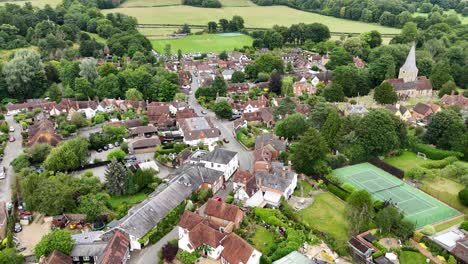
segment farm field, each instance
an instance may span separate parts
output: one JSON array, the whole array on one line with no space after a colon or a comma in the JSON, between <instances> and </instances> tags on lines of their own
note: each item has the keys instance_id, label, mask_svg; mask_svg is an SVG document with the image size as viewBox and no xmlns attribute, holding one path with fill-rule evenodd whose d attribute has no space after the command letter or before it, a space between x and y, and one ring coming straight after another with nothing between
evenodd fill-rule
<instances>
[{"instance_id":1,"label":"farm field","mask_svg":"<svg viewBox=\"0 0 468 264\"><path fill-rule=\"evenodd\" d=\"M199 25L205 25L210 21L217 21L222 18L230 18L235 15L239 15L244 18L246 27L270 28L274 25L290 26L291 24L302 23L312 23L317 22L322 23L328 26L332 32L340 32L359 33L376 30L384 34L397 34L400 30L395 28L385 27L376 24L372 24L336 18L297 10L282 6L269 6L265 7L257 6L235 7L227 7L211 9L209 8L200 8L188 6L166 6L162 7L143 7L127 8L123 7L112 9L102 10L103 13L109 13L120 12L137 18L139 23L144 24L182 24L187 23ZM136 1L145 1L143 0L133 0Z\"/></svg>"},{"instance_id":2,"label":"farm field","mask_svg":"<svg viewBox=\"0 0 468 264\"><path fill-rule=\"evenodd\" d=\"M345 214L345 202L341 201L339 198L328 192L322 193L315 196L315 200L312 205L305 209L297 212L299 218L313 227L321 231L329 233L337 239L341 241L346 241L348 238L348 225Z\"/></svg>"},{"instance_id":3,"label":"farm field","mask_svg":"<svg viewBox=\"0 0 468 264\"><path fill-rule=\"evenodd\" d=\"M456 13L456 11L454 10L447 10L449 11L444 11L444 14L450 15L448 14L454 14L458 15L459 18L462 23L463 24L464 24L468 23L468 17L465 17L460 14ZM414 17L419 16L426 17L429 15L426 13L421 13L417 12L413 14Z\"/></svg>"},{"instance_id":4,"label":"farm field","mask_svg":"<svg viewBox=\"0 0 468 264\"><path fill-rule=\"evenodd\" d=\"M174 54L180 49L183 53L198 52L218 52L234 50L234 48L241 48L246 45L249 46L251 45L253 41L251 37L246 35L230 36L223 36L219 34L204 34L202 35L194 35L182 38L177 39L173 39L157 40L152 41L153 48L158 52L163 53L166 45L169 44L171 45L171 49Z\"/></svg>"},{"instance_id":5,"label":"farm field","mask_svg":"<svg viewBox=\"0 0 468 264\"><path fill-rule=\"evenodd\" d=\"M181 5L181 0L129 0L124 2L119 6L122 7L155 7L160 6L177 5Z\"/></svg>"},{"instance_id":6,"label":"farm field","mask_svg":"<svg viewBox=\"0 0 468 264\"><path fill-rule=\"evenodd\" d=\"M42 7L48 4L53 7L57 6L58 4L62 2L62 0L30 0L26 1L0 1L0 5L4 5L6 3L11 3L19 5L23 5L27 2L31 2L33 6Z\"/></svg>"}]
</instances>

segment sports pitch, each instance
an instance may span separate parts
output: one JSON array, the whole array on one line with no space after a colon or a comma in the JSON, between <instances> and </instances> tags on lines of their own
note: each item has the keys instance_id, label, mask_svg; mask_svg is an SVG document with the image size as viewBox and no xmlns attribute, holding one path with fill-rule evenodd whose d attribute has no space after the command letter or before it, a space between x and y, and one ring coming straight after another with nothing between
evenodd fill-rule
<instances>
[{"instance_id":1,"label":"sports pitch","mask_svg":"<svg viewBox=\"0 0 468 264\"><path fill-rule=\"evenodd\" d=\"M390 201L405 214L405 218L415 223L417 228L419 228L429 224L433 224L451 218L460 214L458 211L419 190L412 187L388 173L368 163L363 163L334 170L334 174L344 182L350 183L359 189L365 189L371 194L373 198L383 201Z\"/></svg>"}]
</instances>

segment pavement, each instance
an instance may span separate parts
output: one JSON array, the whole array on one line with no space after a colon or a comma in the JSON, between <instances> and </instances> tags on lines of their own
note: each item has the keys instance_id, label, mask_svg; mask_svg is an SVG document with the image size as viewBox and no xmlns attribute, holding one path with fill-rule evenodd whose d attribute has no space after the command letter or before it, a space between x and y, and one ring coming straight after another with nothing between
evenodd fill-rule
<instances>
[{"instance_id":1,"label":"pavement","mask_svg":"<svg viewBox=\"0 0 468 264\"><path fill-rule=\"evenodd\" d=\"M131 253L131 257L129 263L132 264L151 264L158 263L158 253L166 243L172 240L177 239L178 239L178 226L176 226L172 231L165 236L159 241L155 244L145 248L139 251L135 251Z\"/></svg>"},{"instance_id":2,"label":"pavement","mask_svg":"<svg viewBox=\"0 0 468 264\"><path fill-rule=\"evenodd\" d=\"M0 166L4 166L7 171L7 175L6 179L0 181L0 201L4 201L9 202L11 201L11 182L13 178L14 173L12 168L10 165L11 161L23 152L21 131L22 131L21 125L13 120L13 116L5 116L5 120L8 122L9 126L13 126L16 130L14 132L9 134L14 136L16 140L13 142L7 142L7 145L5 149L5 153L3 159L0 163Z\"/></svg>"},{"instance_id":3,"label":"pavement","mask_svg":"<svg viewBox=\"0 0 468 264\"><path fill-rule=\"evenodd\" d=\"M195 95L196 91L199 87L198 76L194 75L192 71L192 79L191 92L188 97L189 104L195 111L199 116L206 116L210 117L215 127L217 127L221 132L221 137L229 140L229 143L224 143L223 148L238 152L239 154L238 156L241 170L247 170L252 171L253 167L253 152L247 150L236 140L234 131L233 122L218 119L215 115L211 110L205 109L196 101ZM206 112L206 115L202 114L202 110Z\"/></svg>"}]
</instances>

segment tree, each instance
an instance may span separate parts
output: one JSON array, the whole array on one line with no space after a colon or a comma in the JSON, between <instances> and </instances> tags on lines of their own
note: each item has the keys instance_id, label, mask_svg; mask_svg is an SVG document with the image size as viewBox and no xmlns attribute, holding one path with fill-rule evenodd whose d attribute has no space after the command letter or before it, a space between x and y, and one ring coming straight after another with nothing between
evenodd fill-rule
<instances>
[{"instance_id":1,"label":"tree","mask_svg":"<svg viewBox=\"0 0 468 264\"><path fill-rule=\"evenodd\" d=\"M228 55L226 51L222 51L219 55L219 58L222 60L227 60L228 59Z\"/></svg>"},{"instance_id":2,"label":"tree","mask_svg":"<svg viewBox=\"0 0 468 264\"><path fill-rule=\"evenodd\" d=\"M433 66L432 71L430 75L430 79L435 89L441 89L444 84L450 81L453 81L453 78L450 73L450 67L448 63L444 62L440 62Z\"/></svg>"},{"instance_id":3,"label":"tree","mask_svg":"<svg viewBox=\"0 0 468 264\"><path fill-rule=\"evenodd\" d=\"M91 83L94 83L95 81L99 76L96 66L97 64L97 60L93 58L87 58L82 60L81 64L79 66L80 70L79 75L87 80Z\"/></svg>"},{"instance_id":4,"label":"tree","mask_svg":"<svg viewBox=\"0 0 468 264\"><path fill-rule=\"evenodd\" d=\"M432 116L425 133L423 139L426 143L433 144L440 148L459 151L464 152L465 147L463 147L464 143L463 139L466 139L466 135L467 131L464 122L463 118L455 112L451 110L444 110L436 113Z\"/></svg>"},{"instance_id":5,"label":"tree","mask_svg":"<svg viewBox=\"0 0 468 264\"><path fill-rule=\"evenodd\" d=\"M346 211L347 217L349 224L349 231L351 235L354 235L366 230L367 230L372 218L373 213L373 205L371 195L365 190L354 191L347 199Z\"/></svg>"},{"instance_id":6,"label":"tree","mask_svg":"<svg viewBox=\"0 0 468 264\"><path fill-rule=\"evenodd\" d=\"M343 88L344 94L349 97L362 96L367 95L370 90L370 84L368 75L366 71L360 70L353 66L338 66L333 72L333 83L340 84Z\"/></svg>"},{"instance_id":7,"label":"tree","mask_svg":"<svg viewBox=\"0 0 468 264\"><path fill-rule=\"evenodd\" d=\"M44 66L39 56L36 52L28 50L21 50L16 52L13 58L3 66L3 74L7 85L9 93L19 99L39 97L43 94L46 81Z\"/></svg>"},{"instance_id":8,"label":"tree","mask_svg":"<svg viewBox=\"0 0 468 264\"><path fill-rule=\"evenodd\" d=\"M177 50L177 55L178 61L181 61L183 57L182 50L180 49Z\"/></svg>"},{"instance_id":9,"label":"tree","mask_svg":"<svg viewBox=\"0 0 468 264\"><path fill-rule=\"evenodd\" d=\"M97 93L98 97L103 98L115 98L121 95L121 85L119 81L119 79L116 75L112 73L108 75L103 77L98 78L96 86L97 86Z\"/></svg>"},{"instance_id":10,"label":"tree","mask_svg":"<svg viewBox=\"0 0 468 264\"><path fill-rule=\"evenodd\" d=\"M118 149L111 151L107 156L107 160L110 161L112 161L114 158L118 160L118 161L122 161L125 158L126 154L123 150L119 149Z\"/></svg>"},{"instance_id":11,"label":"tree","mask_svg":"<svg viewBox=\"0 0 468 264\"><path fill-rule=\"evenodd\" d=\"M345 49L341 47L336 47L332 52L330 56L330 61L325 65L327 69L332 70L334 70L336 67L346 65L353 62L353 58L352 57Z\"/></svg>"},{"instance_id":12,"label":"tree","mask_svg":"<svg viewBox=\"0 0 468 264\"><path fill-rule=\"evenodd\" d=\"M165 54L167 58L172 54L171 50L171 46L170 44L166 44L164 48L164 54Z\"/></svg>"},{"instance_id":13,"label":"tree","mask_svg":"<svg viewBox=\"0 0 468 264\"><path fill-rule=\"evenodd\" d=\"M281 92L282 82L282 78L281 74L277 73L278 72L273 72L270 77L269 81L269 85L270 91L274 92L276 94L280 94Z\"/></svg>"},{"instance_id":14,"label":"tree","mask_svg":"<svg viewBox=\"0 0 468 264\"><path fill-rule=\"evenodd\" d=\"M374 93L374 100L380 104L393 104L397 102L398 100L398 96L395 90L391 84L387 82L385 82L375 88Z\"/></svg>"},{"instance_id":15,"label":"tree","mask_svg":"<svg viewBox=\"0 0 468 264\"><path fill-rule=\"evenodd\" d=\"M361 39L366 42L369 46L370 48L374 48L380 46L382 43L382 38L380 32L379 32L375 30L371 30L373 31L362 33L361 35Z\"/></svg>"},{"instance_id":16,"label":"tree","mask_svg":"<svg viewBox=\"0 0 468 264\"><path fill-rule=\"evenodd\" d=\"M30 160L29 162L29 157L23 154L20 154L20 155L13 160L12 160L10 164L12 167L14 172L17 173L21 171L22 169L27 168L31 165Z\"/></svg>"},{"instance_id":17,"label":"tree","mask_svg":"<svg viewBox=\"0 0 468 264\"><path fill-rule=\"evenodd\" d=\"M47 157L52 149L51 145L50 145L46 143L39 143L35 144L27 150L28 155L30 156L30 160L35 164L39 164L43 162Z\"/></svg>"},{"instance_id":18,"label":"tree","mask_svg":"<svg viewBox=\"0 0 468 264\"><path fill-rule=\"evenodd\" d=\"M208 33L216 33L217 31L218 24L214 21L210 21L209 23L208 21Z\"/></svg>"},{"instance_id":19,"label":"tree","mask_svg":"<svg viewBox=\"0 0 468 264\"><path fill-rule=\"evenodd\" d=\"M344 101L345 97L343 90L343 87L339 84L334 82L329 85L323 90L323 95L328 102L340 102Z\"/></svg>"},{"instance_id":20,"label":"tree","mask_svg":"<svg viewBox=\"0 0 468 264\"><path fill-rule=\"evenodd\" d=\"M186 23L184 23L180 31L182 32L180 33L188 34L192 33L191 32L190 26Z\"/></svg>"},{"instance_id":21,"label":"tree","mask_svg":"<svg viewBox=\"0 0 468 264\"><path fill-rule=\"evenodd\" d=\"M231 82L234 83L241 83L245 82L245 74L241 71L235 71L232 75Z\"/></svg>"},{"instance_id":22,"label":"tree","mask_svg":"<svg viewBox=\"0 0 468 264\"><path fill-rule=\"evenodd\" d=\"M83 113L77 112L76 112L72 114L71 118L70 123L78 128L86 127L88 125L88 121Z\"/></svg>"},{"instance_id":23,"label":"tree","mask_svg":"<svg viewBox=\"0 0 468 264\"><path fill-rule=\"evenodd\" d=\"M131 88L127 90L125 94L125 98L128 100L136 101L140 101L143 100L143 94L141 92L134 88Z\"/></svg>"},{"instance_id":24,"label":"tree","mask_svg":"<svg viewBox=\"0 0 468 264\"><path fill-rule=\"evenodd\" d=\"M367 154L371 156L385 155L391 150L397 149L399 146L399 141L391 113L383 109L371 110L370 113L363 117L358 124L355 131L358 141L365 149Z\"/></svg>"},{"instance_id":25,"label":"tree","mask_svg":"<svg viewBox=\"0 0 468 264\"><path fill-rule=\"evenodd\" d=\"M7 248L0 251L0 263L7 264L12 264L23 263L24 261L24 256L21 255L16 253L16 249L14 248Z\"/></svg>"},{"instance_id":26,"label":"tree","mask_svg":"<svg viewBox=\"0 0 468 264\"><path fill-rule=\"evenodd\" d=\"M228 30L229 25L229 21L226 19L220 19L219 21L219 25L221 28L222 32L227 32Z\"/></svg>"},{"instance_id":27,"label":"tree","mask_svg":"<svg viewBox=\"0 0 468 264\"><path fill-rule=\"evenodd\" d=\"M254 61L254 65L256 68L257 73L260 72L264 72L269 74L275 70L279 73L283 73L284 69L284 64L282 59L281 58L270 53L268 53L262 55Z\"/></svg>"},{"instance_id":28,"label":"tree","mask_svg":"<svg viewBox=\"0 0 468 264\"><path fill-rule=\"evenodd\" d=\"M449 81L445 83L439 91L438 94L439 98L441 98L445 95L449 95L453 92L454 94L458 94L457 90L457 86L456 86L455 82L451 81Z\"/></svg>"},{"instance_id":29,"label":"tree","mask_svg":"<svg viewBox=\"0 0 468 264\"><path fill-rule=\"evenodd\" d=\"M91 83L85 78L81 77L75 79L75 97L82 100L87 100L93 97L94 95L94 91L93 91Z\"/></svg>"},{"instance_id":30,"label":"tree","mask_svg":"<svg viewBox=\"0 0 468 264\"><path fill-rule=\"evenodd\" d=\"M305 39L309 39L313 42L316 43L328 40L331 37L330 32L328 27L320 23L313 23L311 24L306 24L304 28L304 37Z\"/></svg>"},{"instance_id":31,"label":"tree","mask_svg":"<svg viewBox=\"0 0 468 264\"><path fill-rule=\"evenodd\" d=\"M186 94L184 93L176 93L174 97L174 100L184 102L182 101L186 101L187 97L186 99Z\"/></svg>"},{"instance_id":32,"label":"tree","mask_svg":"<svg viewBox=\"0 0 468 264\"><path fill-rule=\"evenodd\" d=\"M117 159L113 159L106 169L105 176L107 182L107 186L109 194L113 195L120 196L125 194L127 190L127 180L128 176L125 168L121 162L117 161Z\"/></svg>"},{"instance_id":33,"label":"tree","mask_svg":"<svg viewBox=\"0 0 468 264\"><path fill-rule=\"evenodd\" d=\"M41 241L37 244L33 250L37 260L42 256L47 256L53 252L54 250L58 250L66 255L70 254L73 247L73 240L68 230L55 230L50 233L42 237Z\"/></svg>"},{"instance_id":34,"label":"tree","mask_svg":"<svg viewBox=\"0 0 468 264\"><path fill-rule=\"evenodd\" d=\"M225 100L222 100L214 104L213 109L213 110L218 118L228 119L232 117L232 108L230 104Z\"/></svg>"},{"instance_id":35,"label":"tree","mask_svg":"<svg viewBox=\"0 0 468 264\"><path fill-rule=\"evenodd\" d=\"M175 84L167 80L163 80L160 84L155 95L153 95L153 99L157 101L161 101L166 102L172 101L174 97L177 92L179 87Z\"/></svg>"},{"instance_id":36,"label":"tree","mask_svg":"<svg viewBox=\"0 0 468 264\"><path fill-rule=\"evenodd\" d=\"M118 70L117 69L113 63L105 63L98 67L98 72L100 77L105 77L111 74L118 74Z\"/></svg>"},{"instance_id":37,"label":"tree","mask_svg":"<svg viewBox=\"0 0 468 264\"><path fill-rule=\"evenodd\" d=\"M53 149L47 157L44 163L44 167L48 170L55 171L67 171L75 169L84 164L86 160L88 152L88 148L89 144L87 140L81 137L77 137L63 142Z\"/></svg>"},{"instance_id":38,"label":"tree","mask_svg":"<svg viewBox=\"0 0 468 264\"><path fill-rule=\"evenodd\" d=\"M331 149L335 149L337 145L339 140L338 139L341 126L341 121L337 111L335 110L336 111L331 111L328 115L326 120L320 131L320 135L322 135L322 136L327 143L328 147Z\"/></svg>"},{"instance_id":39,"label":"tree","mask_svg":"<svg viewBox=\"0 0 468 264\"><path fill-rule=\"evenodd\" d=\"M307 130L307 125L305 119L302 115L298 113L294 113L294 114L288 116L282 120L277 123L275 127L275 134L281 137L283 137L287 138L291 140L297 139L301 135Z\"/></svg>"},{"instance_id":40,"label":"tree","mask_svg":"<svg viewBox=\"0 0 468 264\"><path fill-rule=\"evenodd\" d=\"M397 208L393 207L386 207L376 213L374 221L382 233L390 233L393 227L397 226L401 220L402 218L400 213Z\"/></svg>"},{"instance_id":41,"label":"tree","mask_svg":"<svg viewBox=\"0 0 468 264\"><path fill-rule=\"evenodd\" d=\"M323 173L325 169L325 157L328 152L327 144L320 134L313 128L309 128L305 134L300 138L299 144L293 144L291 158L291 160L297 172L306 174L307 175L312 175L315 173Z\"/></svg>"},{"instance_id":42,"label":"tree","mask_svg":"<svg viewBox=\"0 0 468 264\"><path fill-rule=\"evenodd\" d=\"M80 205L79 206L77 210L80 213L86 214L86 220L89 221L94 221L105 212L107 208L106 204L109 199L109 195L104 193L100 193L96 194L88 194L80 197L79 200Z\"/></svg>"},{"instance_id":43,"label":"tree","mask_svg":"<svg viewBox=\"0 0 468 264\"><path fill-rule=\"evenodd\" d=\"M285 97L280 103L279 105L274 111L275 116L279 117L280 119L295 112L296 103L290 98L292 97Z\"/></svg>"},{"instance_id":44,"label":"tree","mask_svg":"<svg viewBox=\"0 0 468 264\"><path fill-rule=\"evenodd\" d=\"M464 206L468 206L468 188L466 188L462 190L458 193L458 197L460 201Z\"/></svg>"}]
</instances>

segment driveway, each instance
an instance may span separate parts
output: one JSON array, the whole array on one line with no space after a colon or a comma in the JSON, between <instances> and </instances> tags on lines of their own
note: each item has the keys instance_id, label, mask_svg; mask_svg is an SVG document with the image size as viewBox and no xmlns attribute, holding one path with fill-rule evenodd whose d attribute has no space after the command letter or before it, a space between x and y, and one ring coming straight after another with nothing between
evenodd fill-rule
<instances>
[{"instance_id":1,"label":"driveway","mask_svg":"<svg viewBox=\"0 0 468 264\"><path fill-rule=\"evenodd\" d=\"M167 242L171 240L178 239L178 226L176 226L172 231L165 236L159 241L155 244L145 248L144 249L139 251L135 251L131 253L131 257L129 263L132 264L149 264L158 263L159 257L158 258L158 253Z\"/></svg>"},{"instance_id":2,"label":"driveway","mask_svg":"<svg viewBox=\"0 0 468 264\"><path fill-rule=\"evenodd\" d=\"M232 151L238 152L239 163L242 170L247 170L251 171L253 168L253 152L247 150L236 140L234 132L233 123L228 121L218 119L212 111L203 108L196 100L195 95L196 91L199 87L199 83L198 78L200 77L195 76L192 71L192 79L191 92L188 97L189 104L195 111L199 116L207 116L210 117L213 123L221 132L221 137L229 140L229 142L222 147ZM208 113L203 115L202 110Z\"/></svg>"},{"instance_id":3,"label":"driveway","mask_svg":"<svg viewBox=\"0 0 468 264\"><path fill-rule=\"evenodd\" d=\"M13 116L5 116L7 122L8 122L9 126L13 126L16 130L14 132L9 134L14 136L16 140L13 142L8 142L5 150L4 159L0 162L0 166L4 166L7 171L7 175L6 179L0 181L0 201L4 201L9 202L11 201L11 182L14 173L10 165L11 161L16 158L19 154L23 153L22 140L21 132L22 130L21 125L14 121Z\"/></svg>"}]
</instances>

